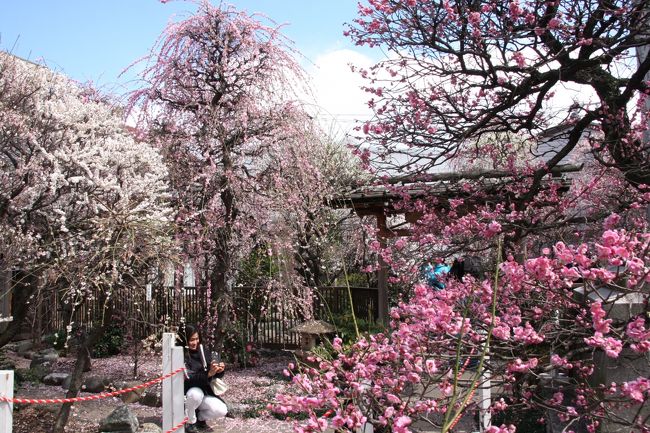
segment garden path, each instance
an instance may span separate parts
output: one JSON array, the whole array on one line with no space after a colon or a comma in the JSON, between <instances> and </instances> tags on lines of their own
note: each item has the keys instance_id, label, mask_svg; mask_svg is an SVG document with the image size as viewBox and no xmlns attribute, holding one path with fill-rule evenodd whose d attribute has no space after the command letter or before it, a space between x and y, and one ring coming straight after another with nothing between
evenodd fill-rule
<instances>
[{"instance_id":1,"label":"garden path","mask_svg":"<svg viewBox=\"0 0 650 433\"><path fill-rule=\"evenodd\" d=\"M212 421L215 433L264 433L269 432L288 433L292 431L292 422L277 420L270 415L266 407L276 392L280 392L291 385L281 373L291 358L285 357L264 358L258 367L243 369L231 369L226 376L230 388L224 398L235 410L236 418ZM92 371L84 374L109 377L116 381L123 380L143 382L161 375L161 356L143 355L139 361L138 376L133 378L133 359L128 356L118 356L102 359L92 359ZM65 431L77 433L96 433L100 421L123 403L117 398L105 399L80 403L73 406L70 420ZM47 433L53 424L60 405L15 405L14 416L14 433ZM48 386L38 382L24 382L16 389L16 397L29 398L59 398L64 396L65 390L58 386ZM147 422L161 425L162 409L131 403L129 407L141 424ZM61 358L54 369L58 372L71 372L74 361L72 358ZM28 369L30 360L18 356L12 352L6 352L7 356L16 363L16 368ZM82 396L92 395L82 392Z\"/></svg>"}]
</instances>

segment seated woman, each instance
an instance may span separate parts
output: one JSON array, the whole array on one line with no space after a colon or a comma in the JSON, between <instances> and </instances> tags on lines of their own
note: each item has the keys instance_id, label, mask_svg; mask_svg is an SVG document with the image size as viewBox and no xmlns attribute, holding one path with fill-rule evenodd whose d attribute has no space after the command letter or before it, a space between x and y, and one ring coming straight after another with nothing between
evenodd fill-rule
<instances>
[{"instance_id":1,"label":"seated woman","mask_svg":"<svg viewBox=\"0 0 650 433\"><path fill-rule=\"evenodd\" d=\"M197 327L187 324L182 324L178 333L179 341L184 347L186 373L184 386L185 396L185 408L188 419L185 430L188 433L194 433L200 431L211 431L206 421L226 416L229 411L224 401L213 393L210 384L211 379L224 377L224 364L212 359L210 352L204 351L200 334Z\"/></svg>"}]
</instances>

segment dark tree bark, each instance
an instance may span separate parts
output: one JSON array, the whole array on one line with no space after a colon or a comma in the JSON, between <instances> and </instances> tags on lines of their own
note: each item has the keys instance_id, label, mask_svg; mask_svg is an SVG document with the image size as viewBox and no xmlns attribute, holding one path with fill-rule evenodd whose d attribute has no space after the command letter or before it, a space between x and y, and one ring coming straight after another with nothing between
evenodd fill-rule
<instances>
[{"instance_id":1,"label":"dark tree bark","mask_svg":"<svg viewBox=\"0 0 650 433\"><path fill-rule=\"evenodd\" d=\"M25 321L29 308L29 298L36 293L37 289L36 277L32 274L20 272L15 277L12 292L12 312L13 320L9 322L7 327L0 335L0 348L9 343L19 332Z\"/></svg>"},{"instance_id":2,"label":"dark tree bark","mask_svg":"<svg viewBox=\"0 0 650 433\"><path fill-rule=\"evenodd\" d=\"M80 344L78 350L74 369L71 378L70 386L66 394L66 398L72 398L77 397L81 389L83 382L83 372L89 370L91 361L90 354L95 345L104 334L108 323L106 320L105 322L93 326L87 336ZM69 418L72 405L71 403L64 403L59 411L52 433L65 433L64 430ZM105 317L111 317L113 312L112 302L107 309Z\"/></svg>"}]
</instances>

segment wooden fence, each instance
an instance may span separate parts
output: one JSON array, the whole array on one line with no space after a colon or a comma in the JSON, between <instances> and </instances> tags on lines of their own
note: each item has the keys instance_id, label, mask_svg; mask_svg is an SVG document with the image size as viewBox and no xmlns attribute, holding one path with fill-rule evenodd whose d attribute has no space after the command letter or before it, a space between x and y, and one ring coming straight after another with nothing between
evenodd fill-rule
<instances>
[{"instance_id":1,"label":"wooden fence","mask_svg":"<svg viewBox=\"0 0 650 433\"><path fill-rule=\"evenodd\" d=\"M314 316L322 319L326 321L332 321L332 316L341 315L345 315L350 313L350 298L347 287L335 286L337 287L320 287L315 291L314 308ZM378 317L378 293L376 288L351 287L350 289L356 317L363 320L374 323Z\"/></svg>"},{"instance_id":2,"label":"wooden fence","mask_svg":"<svg viewBox=\"0 0 650 433\"><path fill-rule=\"evenodd\" d=\"M143 338L159 330L168 330L180 323L181 317L190 323L201 323L208 311L208 296L205 287L183 287L178 290L171 287L157 287L135 288L114 297L116 321L124 320L125 331L136 338ZM289 330L304 320L282 303L260 301L262 289L254 287L237 287L233 292L234 322L243 342L252 342L261 347L278 348L293 348L299 345L299 336ZM66 304L59 293L52 293L36 305L40 325L31 328L40 334L62 330L71 322L74 328L84 328L103 313L103 307L99 302L85 301L74 307L71 303ZM350 315L350 298L347 287L321 287L314 290L313 313L315 318L331 322L335 316ZM378 316L377 289L354 287L350 288L356 316L369 322L375 322Z\"/></svg>"},{"instance_id":3,"label":"wooden fence","mask_svg":"<svg viewBox=\"0 0 650 433\"><path fill-rule=\"evenodd\" d=\"M125 332L136 338L143 338L159 330L169 329L179 323L182 316L189 322L199 321L207 309L207 303L198 288L185 288L178 291L169 287L149 287L147 288L133 288L118 295L113 295L114 311L113 322L124 326ZM73 300L63 298L61 293L53 293L51 302L44 305L41 309L41 315L45 321L43 328L43 332L53 332L64 329L71 323L74 329L85 328L95 320L100 317L104 309L100 302L91 300L86 300L75 306Z\"/></svg>"}]
</instances>

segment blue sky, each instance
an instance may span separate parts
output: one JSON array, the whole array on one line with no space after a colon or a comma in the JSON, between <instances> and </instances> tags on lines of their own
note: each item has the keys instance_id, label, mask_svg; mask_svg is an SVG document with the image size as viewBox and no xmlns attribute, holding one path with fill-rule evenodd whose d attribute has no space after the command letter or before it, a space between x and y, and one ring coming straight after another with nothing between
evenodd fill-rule
<instances>
[{"instance_id":1,"label":"blue sky","mask_svg":"<svg viewBox=\"0 0 650 433\"><path fill-rule=\"evenodd\" d=\"M117 77L121 70L135 60L146 54L169 21L186 15L196 8L191 2L175 1L163 4L155 0L0 0L0 47L20 56L34 60L42 59L51 67L59 70L80 81L91 80L99 84L106 84L118 81ZM306 57L313 61L318 55L343 48L353 48L352 43L342 35L344 22L350 22L356 15L356 0L309 1L303 0L234 0L227 2L242 10L262 13L280 24L286 24L283 31Z\"/></svg>"},{"instance_id":2,"label":"blue sky","mask_svg":"<svg viewBox=\"0 0 650 433\"><path fill-rule=\"evenodd\" d=\"M0 49L34 61L44 61L48 66L82 82L91 81L105 91L120 94L133 87L134 72L118 78L121 71L134 61L146 55L170 20L179 20L196 8L191 2L173 1L163 4L156 0L0 0ZM350 76L347 64L352 63L368 66L369 56L377 53L358 48L343 35L343 23L352 21L356 17L357 0L232 0L228 3L243 11L262 13L280 24L284 24L283 33L292 40L308 61L302 60L303 65L314 78L314 82L317 104L323 106L326 117L350 119L364 110L365 97L355 89L361 83L357 78Z\"/></svg>"}]
</instances>

